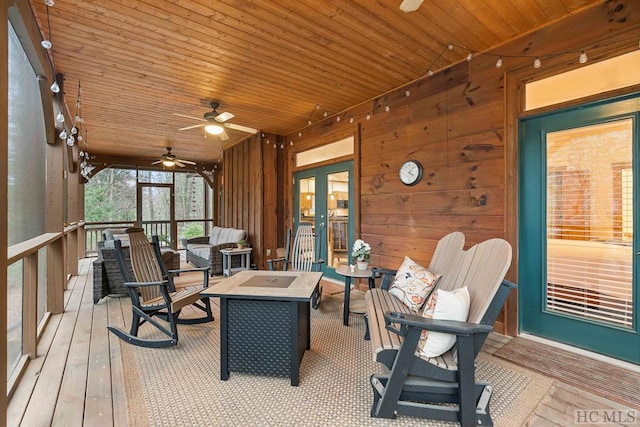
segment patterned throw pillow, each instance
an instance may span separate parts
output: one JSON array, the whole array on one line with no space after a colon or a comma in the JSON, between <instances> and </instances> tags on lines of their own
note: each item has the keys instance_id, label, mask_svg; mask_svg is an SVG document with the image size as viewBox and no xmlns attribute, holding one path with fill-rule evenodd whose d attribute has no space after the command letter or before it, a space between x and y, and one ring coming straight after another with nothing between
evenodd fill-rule
<instances>
[{"instance_id":1,"label":"patterned throw pillow","mask_svg":"<svg viewBox=\"0 0 640 427\"><path fill-rule=\"evenodd\" d=\"M426 304L423 314L425 318L444 320L466 321L468 316L470 305L470 296L466 286L450 292L438 289L433 292ZM456 336L452 334L447 334L436 332L423 331L418 348L420 355L426 357L437 357L444 353L453 347L456 341Z\"/></svg>"},{"instance_id":2,"label":"patterned throw pillow","mask_svg":"<svg viewBox=\"0 0 640 427\"><path fill-rule=\"evenodd\" d=\"M425 301L436 285L442 274L437 274L421 266L405 255L404 261L398 270L396 274L395 280L390 287L389 292L396 297L412 310L416 312L420 310Z\"/></svg>"}]
</instances>

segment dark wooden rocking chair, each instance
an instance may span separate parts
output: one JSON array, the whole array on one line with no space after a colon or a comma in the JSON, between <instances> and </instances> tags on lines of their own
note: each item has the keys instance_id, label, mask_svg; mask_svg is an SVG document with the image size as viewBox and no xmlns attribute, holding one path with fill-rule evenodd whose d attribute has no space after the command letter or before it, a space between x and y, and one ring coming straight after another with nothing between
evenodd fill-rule
<instances>
[{"instance_id":1,"label":"dark wooden rocking chair","mask_svg":"<svg viewBox=\"0 0 640 427\"><path fill-rule=\"evenodd\" d=\"M109 330L120 338L132 344L145 347L164 347L176 345L178 341L177 324L192 324L208 322L214 320L211 310L209 298L200 297L200 291L208 287L209 267L168 271L162 260L157 236L153 236L153 243L149 242L142 228L135 227L125 230L129 235L131 263L135 277L131 277L125 266L122 249L119 239L115 243L117 261L132 303L132 321L129 333L113 326L108 326ZM197 271L203 272L203 285L183 287L177 290L173 280L173 274ZM169 338L163 339L146 339L138 337L139 327L148 321ZM190 305L202 311L206 314L200 318L179 319L180 310ZM162 318L170 324L168 328L154 319L154 317Z\"/></svg>"},{"instance_id":2,"label":"dark wooden rocking chair","mask_svg":"<svg viewBox=\"0 0 640 427\"><path fill-rule=\"evenodd\" d=\"M267 260L269 270L296 271L300 271L317 272L321 271L324 260L318 258L321 246L321 236L319 232L314 232L312 223L302 222L298 225L293 243L291 229L287 230L285 256ZM317 309L320 303L322 294L322 288L318 286L318 290L312 298L312 308Z\"/></svg>"},{"instance_id":3,"label":"dark wooden rocking chair","mask_svg":"<svg viewBox=\"0 0 640 427\"><path fill-rule=\"evenodd\" d=\"M503 280L511 261L511 247L505 240L493 239L461 252L453 266L443 267L442 258L432 263L431 268L439 263L445 270L438 286L450 291L467 285L471 303L467 322L430 319L392 308L403 308L403 303L383 289L391 284L389 277L393 271L380 272L383 278L383 288L370 290L367 296L375 309L368 313L369 328L376 328L375 360L384 364L390 373L370 376L374 397L371 412L371 417L394 418L398 415L409 415L456 422L460 422L462 426L493 426L489 410L489 402L493 389L488 383L475 381L475 360L514 284ZM439 357L427 358L416 352L423 330L457 335L456 346Z\"/></svg>"}]
</instances>

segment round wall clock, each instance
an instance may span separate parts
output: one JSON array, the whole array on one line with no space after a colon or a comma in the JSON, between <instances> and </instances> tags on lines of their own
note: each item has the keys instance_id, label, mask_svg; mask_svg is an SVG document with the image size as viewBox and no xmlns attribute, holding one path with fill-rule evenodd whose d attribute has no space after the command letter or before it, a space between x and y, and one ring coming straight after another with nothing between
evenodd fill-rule
<instances>
[{"instance_id":1,"label":"round wall clock","mask_svg":"<svg viewBox=\"0 0 640 427\"><path fill-rule=\"evenodd\" d=\"M399 176L402 183L406 185L414 185L418 183L422 177L423 171L422 165L418 161L414 160L407 160L402 166L399 171Z\"/></svg>"}]
</instances>

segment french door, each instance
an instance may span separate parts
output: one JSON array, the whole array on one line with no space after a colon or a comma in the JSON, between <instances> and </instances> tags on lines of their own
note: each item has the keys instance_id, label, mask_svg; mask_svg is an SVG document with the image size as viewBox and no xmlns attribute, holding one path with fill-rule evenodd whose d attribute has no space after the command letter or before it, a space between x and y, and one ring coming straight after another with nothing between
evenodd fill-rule
<instances>
[{"instance_id":1,"label":"french door","mask_svg":"<svg viewBox=\"0 0 640 427\"><path fill-rule=\"evenodd\" d=\"M632 96L549 114L521 121L520 133L520 190L519 307L521 331L541 336L636 363L640 362L638 261L640 246L637 238L640 192L638 181L638 127L640 97Z\"/></svg>"},{"instance_id":2,"label":"french door","mask_svg":"<svg viewBox=\"0 0 640 427\"><path fill-rule=\"evenodd\" d=\"M294 174L294 231L300 222L311 222L321 239L321 252L319 256L325 261L323 265L323 272L325 276L337 279L341 277L334 270L340 266L349 264L350 250L353 239L352 221L353 213L352 199L353 189L353 163L350 161L337 164L301 171Z\"/></svg>"}]
</instances>

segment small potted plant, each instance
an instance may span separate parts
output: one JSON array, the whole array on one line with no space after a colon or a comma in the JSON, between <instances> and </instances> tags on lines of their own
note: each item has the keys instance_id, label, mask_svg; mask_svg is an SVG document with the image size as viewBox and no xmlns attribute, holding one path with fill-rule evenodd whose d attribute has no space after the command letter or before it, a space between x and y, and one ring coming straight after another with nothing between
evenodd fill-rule
<instances>
[{"instance_id":1,"label":"small potted plant","mask_svg":"<svg viewBox=\"0 0 640 427\"><path fill-rule=\"evenodd\" d=\"M239 240L237 243L237 248L239 249L243 249L248 246L248 244L246 240Z\"/></svg>"},{"instance_id":2,"label":"small potted plant","mask_svg":"<svg viewBox=\"0 0 640 427\"><path fill-rule=\"evenodd\" d=\"M367 270L368 266L368 262L370 258L371 248L369 244L365 242L361 239L359 239L354 242L353 249L351 255L357 260L358 270Z\"/></svg>"}]
</instances>

